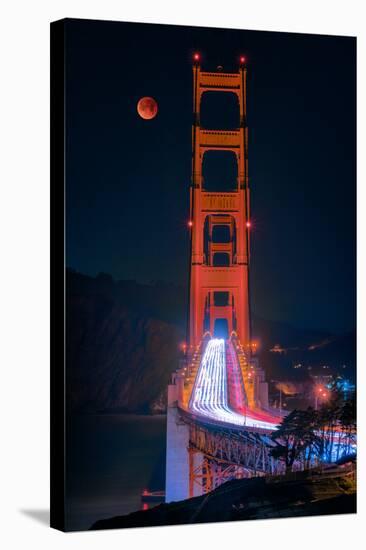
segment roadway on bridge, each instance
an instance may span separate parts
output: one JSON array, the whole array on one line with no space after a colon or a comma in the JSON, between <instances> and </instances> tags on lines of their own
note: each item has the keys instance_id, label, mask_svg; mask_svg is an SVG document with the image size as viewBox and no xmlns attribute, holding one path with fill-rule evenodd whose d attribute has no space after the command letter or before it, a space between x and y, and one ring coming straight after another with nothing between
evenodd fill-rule
<instances>
[{"instance_id":1,"label":"roadway on bridge","mask_svg":"<svg viewBox=\"0 0 366 550\"><path fill-rule=\"evenodd\" d=\"M195 414L214 421L227 423L232 425L269 430L274 431L280 420L265 412L249 409L244 402L237 402L234 410L229 404L229 394L226 355L226 343L224 339L212 338L207 344L197 375L189 405L190 410ZM230 353L230 368L234 369L234 376L239 369L237 362L236 354L229 348L228 353ZM235 398L238 399L239 392L235 391Z\"/></svg>"}]
</instances>

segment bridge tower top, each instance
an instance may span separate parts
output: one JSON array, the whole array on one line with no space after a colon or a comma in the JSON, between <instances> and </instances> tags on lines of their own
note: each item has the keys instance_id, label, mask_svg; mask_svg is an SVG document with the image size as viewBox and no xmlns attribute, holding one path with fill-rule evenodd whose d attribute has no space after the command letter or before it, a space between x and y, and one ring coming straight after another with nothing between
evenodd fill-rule
<instances>
[{"instance_id":1,"label":"bridge tower top","mask_svg":"<svg viewBox=\"0 0 366 550\"><path fill-rule=\"evenodd\" d=\"M190 216L191 244L189 337L191 346L197 346L206 330L218 336L230 335L234 329L243 345L250 345L249 271L249 231L250 227L248 169L248 135L246 119L246 69L245 59L241 57L238 72L228 73L218 69L216 72L206 72L201 69L199 54L195 54L193 62L193 116L192 139L192 176L190 194ZM205 100L206 92L232 93L236 95L238 103L238 126L234 129L206 129L201 126L201 105ZM235 187L229 191L209 191L202 174L205 155L212 150L216 156L224 152L234 155L237 172ZM227 237L220 238L219 226L226 226Z\"/></svg>"}]
</instances>

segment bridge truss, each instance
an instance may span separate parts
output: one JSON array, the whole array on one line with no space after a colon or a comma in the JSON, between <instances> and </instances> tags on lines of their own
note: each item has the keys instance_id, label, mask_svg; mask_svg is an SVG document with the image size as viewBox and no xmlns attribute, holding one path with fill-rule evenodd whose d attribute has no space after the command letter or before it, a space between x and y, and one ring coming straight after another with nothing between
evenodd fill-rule
<instances>
[{"instance_id":1,"label":"bridge truss","mask_svg":"<svg viewBox=\"0 0 366 550\"><path fill-rule=\"evenodd\" d=\"M207 493L223 483L232 479L250 478L254 476L271 475L277 475L283 473L284 467L280 461L274 459L270 454L273 443L269 437L264 433L241 431L229 429L220 429L216 427L200 424L195 420L190 421L185 415L184 422L189 424L189 444L188 448L189 458L189 497L195 496L195 488L199 487L199 494Z\"/></svg>"}]
</instances>

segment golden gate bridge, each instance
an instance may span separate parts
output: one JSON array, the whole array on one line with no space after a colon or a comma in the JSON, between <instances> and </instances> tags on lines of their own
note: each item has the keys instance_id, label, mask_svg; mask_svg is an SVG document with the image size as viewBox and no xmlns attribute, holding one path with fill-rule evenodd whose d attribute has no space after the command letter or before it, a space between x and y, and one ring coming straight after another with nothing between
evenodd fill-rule
<instances>
[{"instance_id":1,"label":"golden gate bridge","mask_svg":"<svg viewBox=\"0 0 366 550\"><path fill-rule=\"evenodd\" d=\"M192 178L190 190L190 279L189 342L184 363L173 375L168 391L167 436L166 501L180 500L208 492L229 479L279 473L284 466L272 458L270 452L273 445L270 435L281 420L280 415L268 407L268 388L263 371L252 353L249 286L250 234L251 225L248 168L248 135L246 109L246 64L244 56L240 58L238 72L224 73L221 66L214 72L201 71L200 56L197 52L193 58ZM238 129L214 130L201 127L201 103L210 92L235 94L238 107ZM206 189L202 169L205 156L209 153L234 155L237 172L235 189L223 192L213 192Z\"/></svg>"}]
</instances>

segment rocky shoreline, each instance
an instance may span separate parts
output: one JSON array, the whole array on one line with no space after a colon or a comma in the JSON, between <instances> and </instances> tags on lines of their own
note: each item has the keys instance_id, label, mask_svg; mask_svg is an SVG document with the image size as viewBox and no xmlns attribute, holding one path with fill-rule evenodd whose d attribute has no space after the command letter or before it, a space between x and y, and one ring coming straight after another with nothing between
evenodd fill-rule
<instances>
[{"instance_id":1,"label":"rocky shoreline","mask_svg":"<svg viewBox=\"0 0 366 550\"><path fill-rule=\"evenodd\" d=\"M341 467L334 473L302 472L276 478L267 478L259 477L248 479L229 481L206 495L168 504L162 504L146 511L138 511L128 515L101 520L92 525L90 529L102 529L156 526L259 519L310 516L317 515L356 513L356 489L355 474Z\"/></svg>"}]
</instances>

